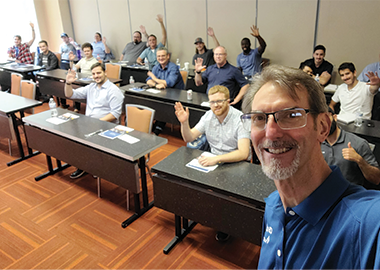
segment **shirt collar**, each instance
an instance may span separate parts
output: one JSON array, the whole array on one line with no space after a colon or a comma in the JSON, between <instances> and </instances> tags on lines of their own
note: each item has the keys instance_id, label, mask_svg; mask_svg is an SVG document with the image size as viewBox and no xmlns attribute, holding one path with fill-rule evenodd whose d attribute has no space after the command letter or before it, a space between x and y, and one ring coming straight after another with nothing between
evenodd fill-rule
<instances>
[{"instance_id":1,"label":"shirt collar","mask_svg":"<svg viewBox=\"0 0 380 270\"><path fill-rule=\"evenodd\" d=\"M315 190L303 201L298 205L292 208L295 213L306 221L314 226L318 223L321 219L338 200L349 186L349 182L345 180L340 170L337 166L329 166L333 170L330 174L320 186Z\"/></svg>"}]
</instances>

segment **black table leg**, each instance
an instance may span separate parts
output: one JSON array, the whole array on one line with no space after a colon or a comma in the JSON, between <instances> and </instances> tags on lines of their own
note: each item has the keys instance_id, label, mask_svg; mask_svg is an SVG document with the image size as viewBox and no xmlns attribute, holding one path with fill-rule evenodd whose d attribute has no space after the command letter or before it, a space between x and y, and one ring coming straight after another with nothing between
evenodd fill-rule
<instances>
[{"instance_id":1,"label":"black table leg","mask_svg":"<svg viewBox=\"0 0 380 270\"><path fill-rule=\"evenodd\" d=\"M175 246L175 245L183 240L187 235L197 224L197 223L193 221L189 221L188 219L184 218L182 218L182 222L183 226L181 226L181 217L177 215L175 215L175 236L170 242L163 250L163 254L168 254Z\"/></svg>"},{"instance_id":2,"label":"black table leg","mask_svg":"<svg viewBox=\"0 0 380 270\"><path fill-rule=\"evenodd\" d=\"M47 155L46 156L47 164L48 168L48 172L42 174L36 177L35 176L35 181L38 181L43 179L50 175L52 175L67 168L71 166L72 165L67 164L61 165L61 161L60 160L56 160L57 164L57 167L55 168L53 168L52 161L51 157Z\"/></svg>"}]
</instances>

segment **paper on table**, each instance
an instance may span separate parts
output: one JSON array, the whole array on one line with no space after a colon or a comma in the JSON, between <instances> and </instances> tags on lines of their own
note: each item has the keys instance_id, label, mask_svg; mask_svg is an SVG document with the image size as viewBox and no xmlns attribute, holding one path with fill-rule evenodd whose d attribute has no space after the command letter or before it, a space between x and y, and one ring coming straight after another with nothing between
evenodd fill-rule
<instances>
[{"instance_id":1,"label":"paper on table","mask_svg":"<svg viewBox=\"0 0 380 270\"><path fill-rule=\"evenodd\" d=\"M203 166L198 162L198 158L196 158L190 161L190 162L186 164L186 168L187 167L198 170L199 171L207 173L214 170L218 167L218 165L210 166L206 166L208 167ZM211 157L215 156L215 155L209 152L204 152L200 155L202 156L206 156Z\"/></svg>"},{"instance_id":2,"label":"paper on table","mask_svg":"<svg viewBox=\"0 0 380 270\"><path fill-rule=\"evenodd\" d=\"M139 139L127 134L125 134L123 135L118 137L118 139L120 139L131 144L133 144L141 140Z\"/></svg>"},{"instance_id":3,"label":"paper on table","mask_svg":"<svg viewBox=\"0 0 380 270\"><path fill-rule=\"evenodd\" d=\"M122 131L127 133L130 132L131 132L135 129L126 126L120 125L119 125L114 128L114 129L118 131Z\"/></svg>"},{"instance_id":4,"label":"paper on table","mask_svg":"<svg viewBox=\"0 0 380 270\"><path fill-rule=\"evenodd\" d=\"M337 120L342 122L346 124L348 124L354 122L356 118L356 115L352 113L339 113L337 116Z\"/></svg>"},{"instance_id":5,"label":"paper on table","mask_svg":"<svg viewBox=\"0 0 380 270\"><path fill-rule=\"evenodd\" d=\"M207 107L211 107L210 106L209 102L203 102L202 101L201 106Z\"/></svg>"},{"instance_id":6,"label":"paper on table","mask_svg":"<svg viewBox=\"0 0 380 270\"><path fill-rule=\"evenodd\" d=\"M149 88L151 89L148 89L145 91L156 94L162 92L160 90Z\"/></svg>"},{"instance_id":7,"label":"paper on table","mask_svg":"<svg viewBox=\"0 0 380 270\"><path fill-rule=\"evenodd\" d=\"M47 119L46 120L46 121L51 123L55 125L58 125L66 122L70 120L68 119L64 119L57 117L52 117Z\"/></svg>"}]
</instances>

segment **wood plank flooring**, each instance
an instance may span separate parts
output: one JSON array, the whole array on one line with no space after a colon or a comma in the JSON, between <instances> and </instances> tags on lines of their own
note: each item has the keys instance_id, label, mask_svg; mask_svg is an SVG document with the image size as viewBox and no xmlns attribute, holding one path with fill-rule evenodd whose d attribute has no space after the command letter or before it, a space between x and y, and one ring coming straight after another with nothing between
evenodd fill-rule
<instances>
[{"instance_id":1,"label":"wood plank flooring","mask_svg":"<svg viewBox=\"0 0 380 270\"><path fill-rule=\"evenodd\" d=\"M33 178L47 170L45 156L42 154L7 168L6 163L18 157L16 141L12 142L13 157L8 154L8 140L0 138L0 268L5 269L178 269L247 269L256 268L260 249L259 247L237 238L231 238L225 243L220 243L215 240L215 230L198 224L188 236L172 250L169 255L164 255L162 250L174 236L174 215L155 207L125 229L120 226L121 222L133 214L133 210L127 212L125 190L102 179L102 198L97 198L96 180L90 174L74 181L68 177L76 169L72 167L37 182ZM176 126L172 133L168 126L162 136L168 138L169 143L153 152L149 164L154 165L184 144ZM148 184L150 200L153 198L152 183L150 178ZM35 110L37 112L48 109L47 103ZM82 103L82 113L85 108ZM130 204L133 208L133 198Z\"/></svg>"}]
</instances>

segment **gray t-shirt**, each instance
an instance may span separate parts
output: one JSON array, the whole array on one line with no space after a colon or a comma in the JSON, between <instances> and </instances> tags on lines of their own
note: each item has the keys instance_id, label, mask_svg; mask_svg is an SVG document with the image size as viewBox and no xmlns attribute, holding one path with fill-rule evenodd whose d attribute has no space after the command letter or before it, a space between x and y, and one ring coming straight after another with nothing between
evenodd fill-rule
<instances>
[{"instance_id":1,"label":"gray t-shirt","mask_svg":"<svg viewBox=\"0 0 380 270\"><path fill-rule=\"evenodd\" d=\"M198 58L202 58L203 60L202 65L205 65L207 67L211 65L215 64L214 57L213 59L214 54L213 53L213 49L208 49L202 54L194 54L192 62L194 66L195 64L195 60Z\"/></svg>"},{"instance_id":2,"label":"gray t-shirt","mask_svg":"<svg viewBox=\"0 0 380 270\"><path fill-rule=\"evenodd\" d=\"M352 161L349 161L343 158L342 151L344 148L348 148L348 142L351 142L351 145L359 155L361 155L370 165L374 166L379 167L378 163L366 140L352 133L341 130L341 133L336 143L332 146L325 140L321 145L321 149L325 159L329 166L334 165L339 167L343 175L346 179L352 183L364 186L363 185L367 181L357 163Z\"/></svg>"},{"instance_id":3,"label":"gray t-shirt","mask_svg":"<svg viewBox=\"0 0 380 270\"><path fill-rule=\"evenodd\" d=\"M128 61L128 64L134 64L139 56L146 48L146 42L141 42L137 44L133 43L135 42L129 42L125 47L122 52L123 58L122 62L123 61Z\"/></svg>"}]
</instances>

